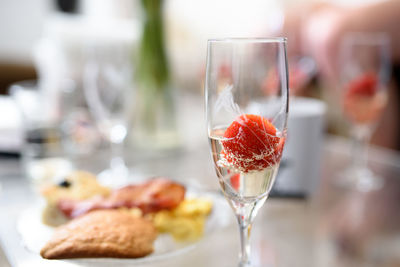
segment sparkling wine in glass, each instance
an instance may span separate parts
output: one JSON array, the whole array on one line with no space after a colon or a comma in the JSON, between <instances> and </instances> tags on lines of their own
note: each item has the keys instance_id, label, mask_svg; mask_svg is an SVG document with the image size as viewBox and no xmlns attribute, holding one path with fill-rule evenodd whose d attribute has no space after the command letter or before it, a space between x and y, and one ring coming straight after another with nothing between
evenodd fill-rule
<instances>
[{"instance_id":1,"label":"sparkling wine in glass","mask_svg":"<svg viewBox=\"0 0 400 267\"><path fill-rule=\"evenodd\" d=\"M383 33L349 33L343 39L341 43L339 60L340 64L340 76L342 89L342 104L343 112L350 124L350 132L353 140L352 159L350 166L342 173L340 181L342 185L364 191L369 191L379 189L382 185L382 180L373 173L369 168L367 164L367 149L370 138L387 104L387 94L388 82L390 74L390 62L389 39L387 35Z\"/></svg>"},{"instance_id":2,"label":"sparkling wine in glass","mask_svg":"<svg viewBox=\"0 0 400 267\"><path fill-rule=\"evenodd\" d=\"M286 128L288 112L288 77L285 38L270 38L268 39L217 39L208 41L205 95L208 132L214 165L221 188L236 216L239 225L241 245L239 266L251 266L249 240L253 221L258 211L266 200L273 184L278 170L286 137ZM265 79L272 79L266 87Z\"/></svg>"},{"instance_id":3,"label":"sparkling wine in glass","mask_svg":"<svg viewBox=\"0 0 400 267\"><path fill-rule=\"evenodd\" d=\"M127 134L128 124L132 113L131 104L133 99L132 82L131 50L129 46L119 43L107 43L88 45L86 52L87 60L85 65L83 81L85 96L89 108L101 133L109 142L111 146L111 152L110 167L99 174L99 179L106 184L117 186L125 183L129 174L123 155L124 140Z\"/></svg>"}]
</instances>

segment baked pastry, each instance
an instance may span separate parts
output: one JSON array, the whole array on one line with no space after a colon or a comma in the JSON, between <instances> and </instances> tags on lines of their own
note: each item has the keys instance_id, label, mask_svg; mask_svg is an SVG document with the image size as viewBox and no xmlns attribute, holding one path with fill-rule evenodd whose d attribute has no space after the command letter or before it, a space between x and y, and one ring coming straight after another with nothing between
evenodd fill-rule
<instances>
[{"instance_id":1,"label":"baked pastry","mask_svg":"<svg viewBox=\"0 0 400 267\"><path fill-rule=\"evenodd\" d=\"M94 196L108 196L110 193L110 189L99 184L95 176L89 172L81 171L74 171L57 183L57 184L46 186L41 189L41 193L46 201L46 206L43 211L42 218L43 223L52 226L58 226L68 221L68 218L61 213L57 206L60 200L64 199L73 200L82 200L90 198Z\"/></svg>"},{"instance_id":2,"label":"baked pastry","mask_svg":"<svg viewBox=\"0 0 400 267\"><path fill-rule=\"evenodd\" d=\"M83 258L100 257L135 258L145 256L153 252L153 243L157 236L157 231L154 226L150 221L134 215L130 212L125 210L96 210L72 220L66 224L57 228L51 240L41 249L41 257L48 259Z\"/></svg>"}]
</instances>

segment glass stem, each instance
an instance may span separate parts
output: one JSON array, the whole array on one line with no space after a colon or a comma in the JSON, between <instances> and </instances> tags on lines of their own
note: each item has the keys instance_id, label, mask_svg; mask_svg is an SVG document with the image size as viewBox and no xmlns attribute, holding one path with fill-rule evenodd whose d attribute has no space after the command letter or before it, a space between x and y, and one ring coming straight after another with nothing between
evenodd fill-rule
<instances>
[{"instance_id":1,"label":"glass stem","mask_svg":"<svg viewBox=\"0 0 400 267\"><path fill-rule=\"evenodd\" d=\"M125 163L123 156L124 147L123 146L123 142L111 142L111 153L110 168L113 170L115 170L126 166Z\"/></svg>"},{"instance_id":2,"label":"glass stem","mask_svg":"<svg viewBox=\"0 0 400 267\"><path fill-rule=\"evenodd\" d=\"M240 267L247 266L250 262L250 238L252 223L246 222L244 221L246 220L238 219L240 231L240 242L241 246L240 255Z\"/></svg>"},{"instance_id":3,"label":"glass stem","mask_svg":"<svg viewBox=\"0 0 400 267\"><path fill-rule=\"evenodd\" d=\"M264 198L251 203L233 203L233 207L236 212L236 215L239 227L240 235L240 242L241 246L240 253L240 262L239 266L241 267L250 266L250 256L251 252L250 245L250 239L253 221L260 208L264 203L267 197Z\"/></svg>"},{"instance_id":4,"label":"glass stem","mask_svg":"<svg viewBox=\"0 0 400 267\"><path fill-rule=\"evenodd\" d=\"M370 135L370 130L366 127L355 127L352 132L353 138L354 139L353 146L353 167L357 170L363 170L367 169L368 151L368 146L371 134Z\"/></svg>"}]
</instances>

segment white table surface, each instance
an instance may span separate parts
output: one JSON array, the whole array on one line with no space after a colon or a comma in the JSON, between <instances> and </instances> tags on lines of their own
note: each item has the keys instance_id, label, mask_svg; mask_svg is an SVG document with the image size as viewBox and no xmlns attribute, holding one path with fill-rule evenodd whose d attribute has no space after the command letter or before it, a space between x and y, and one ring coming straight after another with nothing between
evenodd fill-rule
<instances>
[{"instance_id":1,"label":"white table surface","mask_svg":"<svg viewBox=\"0 0 400 267\"><path fill-rule=\"evenodd\" d=\"M259 213L254 224L252 236L253 249L252 254L253 261L261 266L296 266L300 267L361 266L400 266L400 215L398 211L400 200L400 157L398 153L382 149L373 149L370 154L370 163L374 170L382 175L385 180L385 188L372 194L365 194L339 189L331 184L334 174L348 163L348 141L341 139L328 137L324 148L323 171L318 193L308 199L296 199L274 198L269 199ZM18 217L37 197L32 191L27 180L23 177L17 159L1 159L0 164L0 182L2 186L0 193L0 236L2 251L0 248L0 266L30 267L35 266L91 266L81 262L45 260L38 255L27 250L21 243L21 238L16 229ZM228 226L203 239L193 250L178 256L146 264L133 264L128 260L120 260L119 266L189 266L193 267L214 266L237 266L237 256L239 248L239 238L233 212ZM204 150L182 151L174 155L150 161L136 160L134 171L148 175L162 173L185 183L201 185L208 190L218 190L218 186L208 151ZM113 266L105 264L96 264L92 266Z\"/></svg>"}]
</instances>

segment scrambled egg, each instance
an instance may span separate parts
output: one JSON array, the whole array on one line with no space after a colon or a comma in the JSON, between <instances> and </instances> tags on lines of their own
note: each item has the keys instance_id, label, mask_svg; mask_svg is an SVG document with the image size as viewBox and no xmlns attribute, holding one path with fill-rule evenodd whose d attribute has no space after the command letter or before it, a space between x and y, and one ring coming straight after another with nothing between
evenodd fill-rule
<instances>
[{"instance_id":1,"label":"scrambled egg","mask_svg":"<svg viewBox=\"0 0 400 267\"><path fill-rule=\"evenodd\" d=\"M67 222L68 220L60 210L59 210L57 205L59 200L64 199L80 200L87 199L97 195L108 196L112 190L98 183L95 175L85 171L73 171L62 179L59 184L44 185L41 189L41 194L45 199L46 205L42 213L42 220L44 224L51 226L58 226Z\"/></svg>"},{"instance_id":2,"label":"scrambled egg","mask_svg":"<svg viewBox=\"0 0 400 267\"><path fill-rule=\"evenodd\" d=\"M176 241L193 241L203 236L205 223L207 217L210 213L212 208L212 202L206 199L196 198L198 199L186 199L176 208L170 211L165 210L155 213L153 219L155 226L159 232L171 234Z\"/></svg>"}]
</instances>

